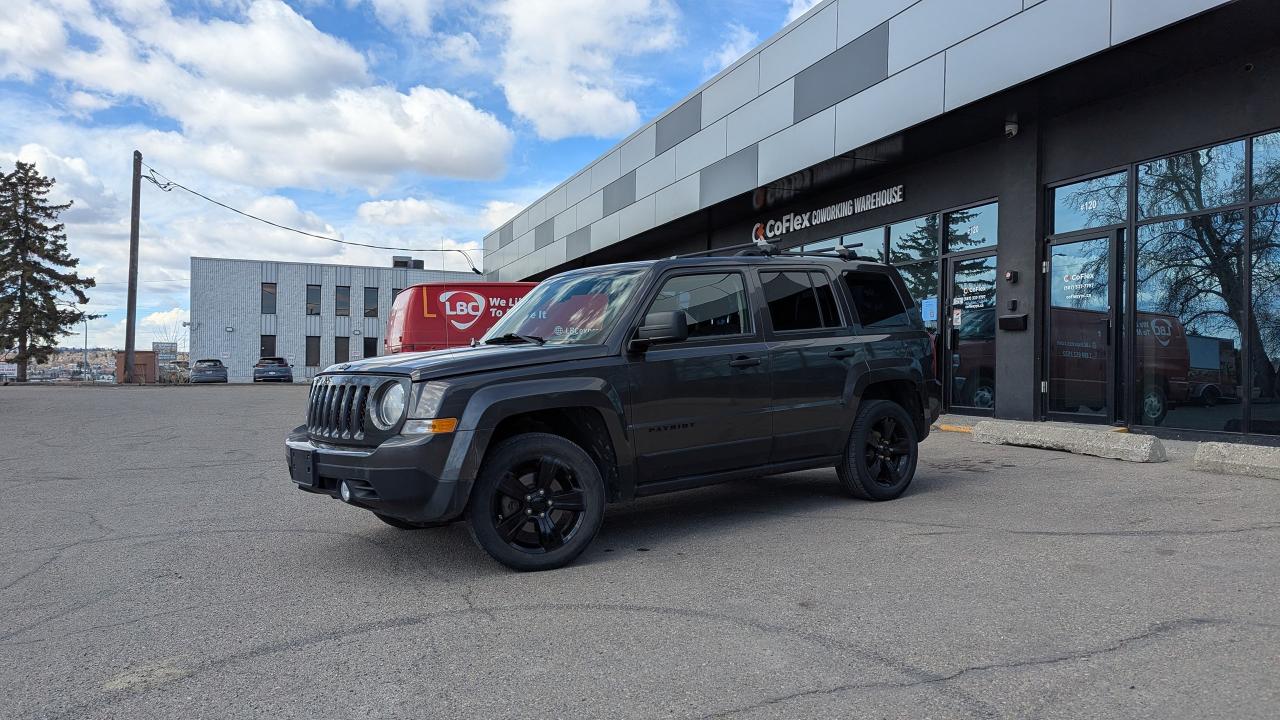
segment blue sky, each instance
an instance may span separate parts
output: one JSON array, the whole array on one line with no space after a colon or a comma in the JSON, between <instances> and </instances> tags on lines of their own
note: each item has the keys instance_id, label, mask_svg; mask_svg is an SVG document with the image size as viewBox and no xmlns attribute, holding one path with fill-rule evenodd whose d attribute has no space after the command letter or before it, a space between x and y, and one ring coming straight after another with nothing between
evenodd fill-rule
<instances>
[{"instance_id":1,"label":"blue sky","mask_svg":"<svg viewBox=\"0 0 1280 720\"><path fill-rule=\"evenodd\" d=\"M136 148L164 175L273 221L351 240L404 246L472 249L478 263L482 236L814 4L815 0L131 0L5 0L0 3L0 168L22 158L58 180L60 198L76 201L65 218L71 250L101 286L92 292L91 310L107 316L90 324L90 343L122 346L131 152ZM253 223L188 196L143 184L139 342L181 337L180 322L187 318L189 256L196 255L384 265L392 253L311 240ZM430 267L463 268L460 258L421 254Z\"/></svg>"}]
</instances>

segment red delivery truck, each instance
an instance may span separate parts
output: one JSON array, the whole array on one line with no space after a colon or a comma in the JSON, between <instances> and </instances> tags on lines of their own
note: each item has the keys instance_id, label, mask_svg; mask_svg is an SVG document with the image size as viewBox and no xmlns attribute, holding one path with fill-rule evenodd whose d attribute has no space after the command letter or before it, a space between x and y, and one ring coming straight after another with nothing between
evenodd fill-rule
<instances>
[{"instance_id":1,"label":"red delivery truck","mask_svg":"<svg viewBox=\"0 0 1280 720\"><path fill-rule=\"evenodd\" d=\"M464 346L483 336L495 322L531 290L537 283L515 282L484 282L462 283L421 283L402 290L393 301L384 340L384 350L386 354L435 350Z\"/></svg>"}]
</instances>

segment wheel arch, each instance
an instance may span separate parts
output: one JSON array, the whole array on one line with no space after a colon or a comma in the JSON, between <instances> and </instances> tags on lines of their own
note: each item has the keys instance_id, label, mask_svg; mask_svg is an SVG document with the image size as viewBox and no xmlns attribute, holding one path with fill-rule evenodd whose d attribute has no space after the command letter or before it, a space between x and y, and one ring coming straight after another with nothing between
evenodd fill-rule
<instances>
[{"instance_id":1,"label":"wheel arch","mask_svg":"<svg viewBox=\"0 0 1280 720\"><path fill-rule=\"evenodd\" d=\"M924 410L922 379L906 371L885 369L864 374L855 385L853 411L846 433L852 429L853 422L862 403L868 400L881 399L890 401L902 406L913 420L918 440L923 440L930 433L929 421Z\"/></svg>"},{"instance_id":2,"label":"wheel arch","mask_svg":"<svg viewBox=\"0 0 1280 720\"><path fill-rule=\"evenodd\" d=\"M625 500L634 494L634 479L631 448L623 426L623 402L620 393L603 378L549 378L507 383L481 389L472 396L460 420L459 433L471 434L459 472L459 477L473 482L489 449L511 436L527 432L545 432L567 438L584 449L600 469L609 501Z\"/></svg>"}]
</instances>

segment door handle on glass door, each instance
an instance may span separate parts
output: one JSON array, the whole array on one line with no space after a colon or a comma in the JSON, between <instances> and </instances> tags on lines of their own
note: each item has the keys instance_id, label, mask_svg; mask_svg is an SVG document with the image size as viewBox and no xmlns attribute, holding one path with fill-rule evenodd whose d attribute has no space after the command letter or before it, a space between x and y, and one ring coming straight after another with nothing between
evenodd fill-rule
<instances>
[{"instance_id":1,"label":"door handle on glass door","mask_svg":"<svg viewBox=\"0 0 1280 720\"><path fill-rule=\"evenodd\" d=\"M757 366L761 364L760 358L755 358L744 356L739 356L729 362L730 367L739 368Z\"/></svg>"}]
</instances>

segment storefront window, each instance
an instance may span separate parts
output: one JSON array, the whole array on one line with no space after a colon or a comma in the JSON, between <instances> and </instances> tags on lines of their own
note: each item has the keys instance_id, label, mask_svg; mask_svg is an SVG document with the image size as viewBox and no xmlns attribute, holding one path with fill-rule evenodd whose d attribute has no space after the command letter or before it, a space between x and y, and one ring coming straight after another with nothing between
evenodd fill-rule
<instances>
[{"instance_id":1,"label":"storefront window","mask_svg":"<svg viewBox=\"0 0 1280 720\"><path fill-rule=\"evenodd\" d=\"M988 409L993 408L995 400L995 338L997 295L997 272L995 255L958 261L954 263L951 293L951 326L955 332L955 341L951 349L952 405Z\"/></svg>"},{"instance_id":2,"label":"storefront window","mask_svg":"<svg viewBox=\"0 0 1280 720\"><path fill-rule=\"evenodd\" d=\"M998 207L996 202L981 206L952 212L945 215L946 239L946 251L950 253L961 252L995 246L997 242L998 218Z\"/></svg>"},{"instance_id":3,"label":"storefront window","mask_svg":"<svg viewBox=\"0 0 1280 720\"><path fill-rule=\"evenodd\" d=\"M1139 219L1190 213L1243 202L1245 198L1245 182L1244 141L1236 141L1138 165L1138 201Z\"/></svg>"},{"instance_id":4,"label":"storefront window","mask_svg":"<svg viewBox=\"0 0 1280 720\"><path fill-rule=\"evenodd\" d=\"M890 225L889 254L889 261L896 264L937 257L939 253L938 241L939 237L939 215L931 214L914 220Z\"/></svg>"},{"instance_id":5,"label":"storefront window","mask_svg":"<svg viewBox=\"0 0 1280 720\"><path fill-rule=\"evenodd\" d=\"M1139 424L1219 431L1241 432L1241 406L1239 402L1241 331L1244 308L1242 263L1244 215L1238 210L1140 226L1137 233L1136 404L1133 417Z\"/></svg>"},{"instance_id":6,"label":"storefront window","mask_svg":"<svg viewBox=\"0 0 1280 720\"><path fill-rule=\"evenodd\" d=\"M922 318L927 329L934 332L938 331L938 279L939 267L937 261L926 261L897 267L913 300L920 309Z\"/></svg>"},{"instance_id":7,"label":"storefront window","mask_svg":"<svg viewBox=\"0 0 1280 720\"><path fill-rule=\"evenodd\" d=\"M1249 335L1253 380L1251 412L1251 432L1280 435L1280 205L1269 205L1254 209L1252 231L1252 297L1253 320Z\"/></svg>"},{"instance_id":8,"label":"storefront window","mask_svg":"<svg viewBox=\"0 0 1280 720\"><path fill-rule=\"evenodd\" d=\"M1253 138L1253 199L1262 200L1280 198L1280 132Z\"/></svg>"},{"instance_id":9,"label":"storefront window","mask_svg":"<svg viewBox=\"0 0 1280 720\"><path fill-rule=\"evenodd\" d=\"M1053 233L1058 234L1091 228L1122 224L1127 220L1127 205L1128 171L1092 179L1053 189Z\"/></svg>"},{"instance_id":10,"label":"storefront window","mask_svg":"<svg viewBox=\"0 0 1280 720\"><path fill-rule=\"evenodd\" d=\"M860 246L854 251L861 256L874 258L878 261L883 262L885 258L884 226L845 235L842 239L842 243L847 247L852 247L860 244Z\"/></svg>"}]
</instances>

